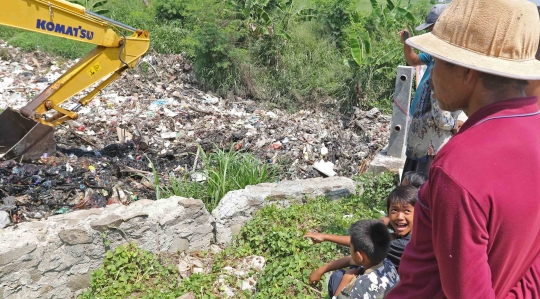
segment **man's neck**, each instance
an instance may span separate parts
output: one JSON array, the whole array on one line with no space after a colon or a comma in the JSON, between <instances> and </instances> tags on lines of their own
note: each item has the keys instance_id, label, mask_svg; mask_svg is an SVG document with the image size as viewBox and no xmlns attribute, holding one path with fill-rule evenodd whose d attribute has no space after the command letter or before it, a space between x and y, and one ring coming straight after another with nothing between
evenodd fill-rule
<instances>
[{"instance_id":1,"label":"man's neck","mask_svg":"<svg viewBox=\"0 0 540 299\"><path fill-rule=\"evenodd\" d=\"M494 103L512 99L517 98L525 97L525 94L523 90L511 89L506 90L502 92L494 92L485 88L481 87L482 88L477 88L475 92L471 95L468 108L463 109L467 116L469 117L475 113L475 112L484 107Z\"/></svg>"}]
</instances>

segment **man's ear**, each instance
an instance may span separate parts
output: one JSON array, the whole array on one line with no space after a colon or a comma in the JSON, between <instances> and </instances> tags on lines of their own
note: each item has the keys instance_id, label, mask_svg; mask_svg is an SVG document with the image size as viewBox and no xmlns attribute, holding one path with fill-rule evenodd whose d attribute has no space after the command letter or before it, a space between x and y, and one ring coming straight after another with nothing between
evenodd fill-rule
<instances>
[{"instance_id":1,"label":"man's ear","mask_svg":"<svg viewBox=\"0 0 540 299\"><path fill-rule=\"evenodd\" d=\"M465 84L476 83L477 80L480 79L480 72L476 70L465 68L464 77L464 82Z\"/></svg>"}]
</instances>

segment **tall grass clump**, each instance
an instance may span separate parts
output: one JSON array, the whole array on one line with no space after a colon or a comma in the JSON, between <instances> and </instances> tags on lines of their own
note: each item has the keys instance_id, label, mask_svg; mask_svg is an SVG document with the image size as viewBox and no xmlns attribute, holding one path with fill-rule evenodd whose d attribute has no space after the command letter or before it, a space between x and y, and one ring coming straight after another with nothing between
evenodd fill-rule
<instances>
[{"instance_id":1,"label":"tall grass clump","mask_svg":"<svg viewBox=\"0 0 540 299\"><path fill-rule=\"evenodd\" d=\"M254 185L265 182L271 181L277 174L275 168L271 167L267 164L263 163L250 153L236 151L232 148L228 150L216 149L209 153L204 152L200 147L199 150L203 166L201 171L199 172L177 176L173 173L169 176L169 183L161 188L162 197L168 197L174 195L201 199L205 204L209 211L214 209L227 192L244 188L249 185Z\"/></svg>"}]
</instances>

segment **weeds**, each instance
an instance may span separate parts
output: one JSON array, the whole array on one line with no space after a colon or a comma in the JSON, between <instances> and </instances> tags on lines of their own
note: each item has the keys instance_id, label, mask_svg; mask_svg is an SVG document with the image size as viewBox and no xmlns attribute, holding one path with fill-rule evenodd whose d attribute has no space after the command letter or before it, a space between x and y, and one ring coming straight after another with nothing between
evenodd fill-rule
<instances>
[{"instance_id":1,"label":"weeds","mask_svg":"<svg viewBox=\"0 0 540 299\"><path fill-rule=\"evenodd\" d=\"M155 255L148 251L139 249L135 244L128 244L128 245L116 247L114 251L108 250L103 265L92 273L89 290L83 293L79 298L83 299L90 298L126 298L134 293L145 294L141 298L156 298L163 293L169 293L176 288L178 283L177 279L178 275L177 270L173 267L166 267L160 264Z\"/></svg>"},{"instance_id":2,"label":"weeds","mask_svg":"<svg viewBox=\"0 0 540 299\"><path fill-rule=\"evenodd\" d=\"M310 272L324 264L348 254L349 249L330 242L325 242L316 245L302 236L309 231L316 231L334 234L347 235L348 228L356 220L373 218L378 216L370 206L366 205L367 199L376 199L377 204L387 196L394 183L394 174L386 173L381 175L363 175L359 179L364 185L364 194L331 201L322 197L311 200L304 204L292 203L288 208L281 208L275 205L265 206L255 214L251 220L245 223L238 235L234 237L232 244L216 255L212 269L206 274L194 274L183 280L179 286L175 284L177 272L173 269L160 265L155 257L149 253L130 245L108 252L104 265L93 273L90 289L81 298L131 298L135 296L142 298L176 298L189 292L194 292L197 298L223 298L223 293L216 285L216 280L224 273L223 268L232 265L238 260L248 256L259 255L267 259L264 271L254 274L258 282L254 294L240 291L241 281L231 279L229 284L235 291L235 298L326 298L326 287L324 279L315 287L308 286Z\"/></svg>"},{"instance_id":3,"label":"weeds","mask_svg":"<svg viewBox=\"0 0 540 299\"><path fill-rule=\"evenodd\" d=\"M390 172L386 172L375 176L373 173L366 173L357 177L356 180L359 181L364 190L361 197L362 203L373 213L373 217L377 218L386 214L386 200L389 193L398 185L399 179L398 175Z\"/></svg>"},{"instance_id":4,"label":"weeds","mask_svg":"<svg viewBox=\"0 0 540 299\"><path fill-rule=\"evenodd\" d=\"M178 177L174 174L169 175L169 182L166 186L160 187L161 197L168 197L174 195L201 199L205 204L209 211L214 209L227 192L234 190L242 189L249 185L254 185L272 180L277 175L276 168L271 167L267 164L263 163L250 153L236 151L231 147L228 151L216 148L213 152L207 153L199 147L199 151L204 166L202 171L196 173L188 174Z\"/></svg>"},{"instance_id":5,"label":"weeds","mask_svg":"<svg viewBox=\"0 0 540 299\"><path fill-rule=\"evenodd\" d=\"M0 60L9 61L11 59L11 55L7 49L0 49Z\"/></svg>"},{"instance_id":6,"label":"weeds","mask_svg":"<svg viewBox=\"0 0 540 299\"><path fill-rule=\"evenodd\" d=\"M109 0L93 0L95 1L89 0L72 0L70 1L74 3L85 7L86 9L98 14L105 14L109 12L109 10L102 8L107 2Z\"/></svg>"},{"instance_id":7,"label":"weeds","mask_svg":"<svg viewBox=\"0 0 540 299\"><path fill-rule=\"evenodd\" d=\"M150 167L152 170L152 176L153 180L152 184L154 187L154 188L156 195L156 199L160 199L161 197L161 190L159 174L151 160L145 155L147 159L149 162Z\"/></svg>"}]
</instances>

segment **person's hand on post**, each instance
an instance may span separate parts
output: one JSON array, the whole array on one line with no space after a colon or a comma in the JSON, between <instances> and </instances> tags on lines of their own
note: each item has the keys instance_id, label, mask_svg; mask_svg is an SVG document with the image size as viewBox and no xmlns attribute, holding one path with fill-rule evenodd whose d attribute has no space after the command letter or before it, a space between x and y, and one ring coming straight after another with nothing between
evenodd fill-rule
<instances>
[{"instance_id":1,"label":"person's hand on post","mask_svg":"<svg viewBox=\"0 0 540 299\"><path fill-rule=\"evenodd\" d=\"M406 40L410 35L410 34L408 30L406 29L404 29L400 31L399 30L398 34L401 38L401 41L404 45Z\"/></svg>"},{"instance_id":2,"label":"person's hand on post","mask_svg":"<svg viewBox=\"0 0 540 299\"><path fill-rule=\"evenodd\" d=\"M464 123L463 121L459 120L457 120L457 124L455 128L452 130L452 134L454 134L454 135L458 133L459 131L459 130Z\"/></svg>"},{"instance_id":3,"label":"person's hand on post","mask_svg":"<svg viewBox=\"0 0 540 299\"><path fill-rule=\"evenodd\" d=\"M304 235L304 238L310 238L313 242L315 244L320 243L325 241L325 235L321 233L313 232L309 232Z\"/></svg>"}]
</instances>

